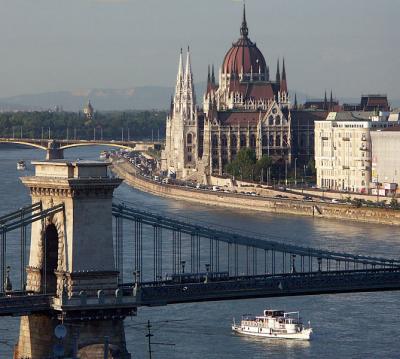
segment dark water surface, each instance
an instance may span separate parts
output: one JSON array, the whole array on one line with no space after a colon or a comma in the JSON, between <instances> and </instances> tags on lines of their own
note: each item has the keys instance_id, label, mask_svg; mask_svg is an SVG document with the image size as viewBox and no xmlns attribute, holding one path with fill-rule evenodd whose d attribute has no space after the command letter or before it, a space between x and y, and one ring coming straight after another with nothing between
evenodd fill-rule
<instances>
[{"instance_id":1,"label":"dark water surface","mask_svg":"<svg viewBox=\"0 0 400 359\"><path fill-rule=\"evenodd\" d=\"M141 308L137 317L125 319L127 344L133 358L148 358L145 323L151 319L154 332L153 341L176 344L172 346L153 345L153 358L205 359L229 358L236 359L259 358L400 358L400 292L384 292L285 298L261 299L173 305L157 308ZM246 230L263 233L270 238L297 244L356 253L400 258L400 247L399 228L395 227L316 219L283 215L279 216L203 206L159 198L122 185L116 192L116 197L155 210L203 221L217 223ZM302 317L311 321L315 335L311 342L244 338L231 333L230 326L233 317L239 318L243 313L260 314L266 307L291 311L300 310ZM0 146L0 216L31 202L28 193L17 178L22 174L32 174L32 166L24 173L16 171L16 162L21 159L27 161L44 158L43 152L30 149L20 149ZM19 318L0 318L0 359L12 357L13 346L17 342ZM66 156L70 158L97 158L100 148L78 148L66 151ZM18 244L9 246L9 264L18 269L18 263L12 258L19 258Z\"/></svg>"}]
</instances>

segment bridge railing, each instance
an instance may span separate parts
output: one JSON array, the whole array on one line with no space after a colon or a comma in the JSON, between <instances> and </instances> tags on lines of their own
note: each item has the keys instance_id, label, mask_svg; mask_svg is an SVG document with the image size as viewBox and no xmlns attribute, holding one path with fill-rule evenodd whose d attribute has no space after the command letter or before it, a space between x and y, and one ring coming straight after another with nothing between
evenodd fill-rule
<instances>
[{"instance_id":1,"label":"bridge railing","mask_svg":"<svg viewBox=\"0 0 400 359\"><path fill-rule=\"evenodd\" d=\"M186 268L190 268L189 273L200 273L204 264L207 272L216 273L223 271L236 276L240 274L253 275L258 273L265 274L324 271L359 269L390 268L400 268L400 260L370 256L358 255L298 246L270 240L259 236L253 236L253 233L233 232L217 226L194 223L186 220L172 218L166 215L128 206L123 203L113 204L112 211L118 223L118 242L124 242L123 235L128 231L133 238L134 273L138 272L137 281L143 281L143 270L147 273L152 270L154 281L160 281L167 267L170 274L183 274ZM145 269L143 263L143 235L146 231L145 242L148 250L146 254L149 258L149 251L153 251L153 264ZM133 224L134 230L122 230L124 221ZM123 263L122 259L117 259L117 263Z\"/></svg>"}]
</instances>

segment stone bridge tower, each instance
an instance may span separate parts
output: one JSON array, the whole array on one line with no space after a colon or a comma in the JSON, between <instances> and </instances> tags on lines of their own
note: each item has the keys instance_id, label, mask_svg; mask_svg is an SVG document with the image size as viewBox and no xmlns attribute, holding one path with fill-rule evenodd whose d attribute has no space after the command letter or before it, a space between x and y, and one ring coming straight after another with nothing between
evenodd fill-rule
<instances>
[{"instance_id":1,"label":"stone bridge tower","mask_svg":"<svg viewBox=\"0 0 400 359\"><path fill-rule=\"evenodd\" d=\"M112 199L114 190L122 181L107 175L107 163L86 161L72 162L60 160L52 161L34 162L35 176L22 178L22 182L29 188L33 204L41 201L44 209L63 204L65 210L43 221L34 222L32 226L29 266L27 268L27 279L26 290L35 292L52 295L52 310L41 315L29 315L21 318L19 341L15 351L15 358L45 359L53 354L53 347L60 342L54 337L54 328L62 321L67 329L67 335L62 343L66 356L71 356L73 351L78 350L79 358L103 358L104 353L102 337L109 337L110 358L130 358L125 346L123 316L135 313L118 310L116 304L122 296L118 289L118 273L115 268L112 223Z\"/></svg>"}]
</instances>

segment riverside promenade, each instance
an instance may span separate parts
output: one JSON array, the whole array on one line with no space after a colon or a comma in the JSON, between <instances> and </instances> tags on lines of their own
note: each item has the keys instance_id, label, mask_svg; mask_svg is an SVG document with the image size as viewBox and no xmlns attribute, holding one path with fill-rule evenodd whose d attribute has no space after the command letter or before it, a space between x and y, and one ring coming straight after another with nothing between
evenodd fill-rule
<instances>
[{"instance_id":1,"label":"riverside promenade","mask_svg":"<svg viewBox=\"0 0 400 359\"><path fill-rule=\"evenodd\" d=\"M124 179L127 184L139 190L163 197L179 200L184 200L200 204L269 213L299 215L325 219L346 220L368 223L391 225L400 225L400 211L391 209L379 208L359 207L349 204L343 204L329 203L322 201L307 201L300 199L268 197L264 196L249 196L241 194L209 191L166 184L162 184L136 174L133 166L129 163L125 161L120 160L113 162L112 169L119 177Z\"/></svg>"}]
</instances>

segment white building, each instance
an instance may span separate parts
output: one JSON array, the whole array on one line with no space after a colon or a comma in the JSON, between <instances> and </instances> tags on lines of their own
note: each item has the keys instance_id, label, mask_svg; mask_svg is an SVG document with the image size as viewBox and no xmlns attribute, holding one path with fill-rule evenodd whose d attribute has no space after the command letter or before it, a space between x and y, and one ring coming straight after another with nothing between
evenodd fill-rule
<instances>
[{"instance_id":1,"label":"white building","mask_svg":"<svg viewBox=\"0 0 400 359\"><path fill-rule=\"evenodd\" d=\"M396 126L381 130L375 131L371 133L372 149L372 181L380 184L379 186L380 190L385 192L385 194L389 191L391 192L399 188L400 180L400 127Z\"/></svg>"},{"instance_id":2,"label":"white building","mask_svg":"<svg viewBox=\"0 0 400 359\"><path fill-rule=\"evenodd\" d=\"M371 181L372 156L371 141L371 131L387 128L398 124L400 121L389 121L390 117L388 113L381 113L378 115L374 112L330 112L325 121L315 121L315 162L317 173L317 183L318 187L342 191L348 191L364 193L368 193Z\"/></svg>"}]
</instances>

